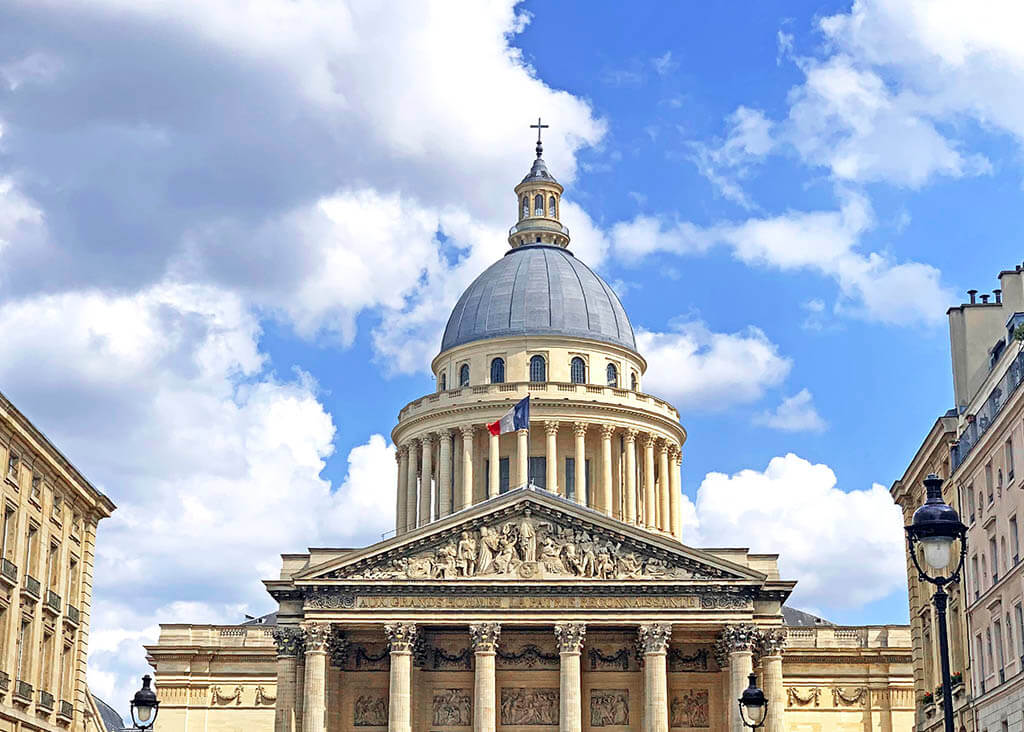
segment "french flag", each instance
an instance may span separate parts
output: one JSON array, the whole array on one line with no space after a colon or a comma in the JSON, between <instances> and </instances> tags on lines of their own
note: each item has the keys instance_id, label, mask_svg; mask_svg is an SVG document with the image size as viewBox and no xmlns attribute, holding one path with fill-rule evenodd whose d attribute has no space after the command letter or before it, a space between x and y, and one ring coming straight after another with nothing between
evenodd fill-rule
<instances>
[{"instance_id":1,"label":"french flag","mask_svg":"<svg viewBox=\"0 0 1024 732\"><path fill-rule=\"evenodd\" d=\"M530 416L530 397L528 396L516 404L496 422L487 425L489 432L493 435L499 435L517 431L523 429L529 429Z\"/></svg>"}]
</instances>

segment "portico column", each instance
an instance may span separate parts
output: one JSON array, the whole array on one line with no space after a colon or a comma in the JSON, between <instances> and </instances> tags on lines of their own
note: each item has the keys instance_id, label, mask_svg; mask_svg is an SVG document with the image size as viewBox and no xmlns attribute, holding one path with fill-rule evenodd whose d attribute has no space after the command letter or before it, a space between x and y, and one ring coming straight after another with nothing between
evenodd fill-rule
<instances>
[{"instance_id":1,"label":"portico column","mask_svg":"<svg viewBox=\"0 0 1024 732\"><path fill-rule=\"evenodd\" d=\"M643 478L644 492L644 518L643 525L649 529L656 529L656 494L654 480L654 439L652 435L646 433L643 438L644 456L644 474Z\"/></svg>"},{"instance_id":2,"label":"portico column","mask_svg":"<svg viewBox=\"0 0 1024 732\"><path fill-rule=\"evenodd\" d=\"M659 473L658 488L659 510L659 529L667 533L672 530L672 522L670 508L669 465L669 446L667 440L661 440L659 446Z\"/></svg>"},{"instance_id":3,"label":"portico column","mask_svg":"<svg viewBox=\"0 0 1024 732\"><path fill-rule=\"evenodd\" d=\"M385 633L389 642L390 664L390 678L388 724L389 732L412 732L412 701L411 696L412 648L416 638L417 629L414 623L397 623L385 625Z\"/></svg>"},{"instance_id":4,"label":"portico column","mask_svg":"<svg viewBox=\"0 0 1024 732\"><path fill-rule=\"evenodd\" d=\"M636 439L638 432L635 428L626 429L625 440L626 453L625 498L625 507L626 521L631 524L637 524L637 497L636 474Z\"/></svg>"},{"instance_id":5,"label":"portico column","mask_svg":"<svg viewBox=\"0 0 1024 732\"><path fill-rule=\"evenodd\" d=\"M396 535L400 535L406 532L407 505L408 495L407 489L408 479L408 447L400 446L396 451L396 460L398 464L398 476L396 494L396 517L395 524Z\"/></svg>"},{"instance_id":6,"label":"portico column","mask_svg":"<svg viewBox=\"0 0 1024 732\"><path fill-rule=\"evenodd\" d=\"M453 513L460 510L460 493L462 488L463 444L463 440L461 428L453 430L452 463L452 474L451 501L450 512Z\"/></svg>"},{"instance_id":7,"label":"portico column","mask_svg":"<svg viewBox=\"0 0 1024 732\"><path fill-rule=\"evenodd\" d=\"M644 675L644 711L642 728L643 732L668 732L669 728L667 676L667 650L672 631L670 624L656 623L641 625L638 632L639 643L643 653Z\"/></svg>"},{"instance_id":8,"label":"portico column","mask_svg":"<svg viewBox=\"0 0 1024 732\"><path fill-rule=\"evenodd\" d=\"M452 463L452 429L442 429L440 433L439 459L437 489L437 513L438 519L451 514L452 496L451 469Z\"/></svg>"},{"instance_id":9,"label":"portico column","mask_svg":"<svg viewBox=\"0 0 1024 732\"><path fill-rule=\"evenodd\" d=\"M597 507L609 516L616 515L613 509L612 468L612 438L615 432L615 427L608 425L602 425L600 429L602 441L602 468L600 497Z\"/></svg>"},{"instance_id":10,"label":"portico column","mask_svg":"<svg viewBox=\"0 0 1024 732\"><path fill-rule=\"evenodd\" d=\"M787 632L784 628L775 628L764 631L761 638L761 651L762 681L763 689L768 701L768 714L765 725L765 732L784 732L785 728L784 717L786 705L786 693L783 686L783 677L782 654L786 644Z\"/></svg>"},{"instance_id":11,"label":"portico column","mask_svg":"<svg viewBox=\"0 0 1024 732\"><path fill-rule=\"evenodd\" d=\"M419 509L419 526L423 526L431 522L432 516L432 483L433 461L433 434L426 434L421 438L422 450L421 477L420 484Z\"/></svg>"},{"instance_id":12,"label":"portico column","mask_svg":"<svg viewBox=\"0 0 1024 732\"><path fill-rule=\"evenodd\" d=\"M580 657L585 635L585 625L581 623L560 623L555 625L555 634L559 644L560 660L560 705L559 732L582 732L582 713Z\"/></svg>"},{"instance_id":13,"label":"portico column","mask_svg":"<svg viewBox=\"0 0 1024 732\"><path fill-rule=\"evenodd\" d=\"M731 732L746 732L739 714L737 701L748 684L748 677L752 670L752 652L759 635L755 626L748 624L727 626L722 630L721 639L729 655L729 672L730 676L729 695L727 702Z\"/></svg>"},{"instance_id":14,"label":"portico column","mask_svg":"<svg viewBox=\"0 0 1024 732\"><path fill-rule=\"evenodd\" d=\"M474 682L473 727L474 732L495 732L497 714L495 684L495 662L496 648L500 634L500 625L496 623L470 624L469 628L474 651Z\"/></svg>"},{"instance_id":15,"label":"portico column","mask_svg":"<svg viewBox=\"0 0 1024 732\"><path fill-rule=\"evenodd\" d=\"M297 658L304 650L304 635L298 628L278 626L272 633L277 649L277 695L275 705L275 715L274 732L296 732L296 705L297 682L296 672Z\"/></svg>"},{"instance_id":16,"label":"portico column","mask_svg":"<svg viewBox=\"0 0 1024 732\"><path fill-rule=\"evenodd\" d=\"M526 429L521 429L516 431L517 437L517 480L519 486L528 485L528 465L529 443L529 431Z\"/></svg>"},{"instance_id":17,"label":"portico column","mask_svg":"<svg viewBox=\"0 0 1024 732\"><path fill-rule=\"evenodd\" d=\"M670 453L669 492L672 535L682 542L682 512L680 477L680 461L681 453L679 445L673 445Z\"/></svg>"},{"instance_id":18,"label":"portico column","mask_svg":"<svg viewBox=\"0 0 1024 732\"><path fill-rule=\"evenodd\" d=\"M412 440L407 443L408 460L407 487L406 509L407 507L406 531L410 531L417 527L417 499L418 495L417 486L419 468L418 465L419 452L418 445L416 440Z\"/></svg>"},{"instance_id":19,"label":"portico column","mask_svg":"<svg viewBox=\"0 0 1024 732\"><path fill-rule=\"evenodd\" d=\"M499 462L500 457L499 450L499 436L489 432L489 463L487 497L491 498L499 495L500 486L499 483L500 479Z\"/></svg>"},{"instance_id":20,"label":"portico column","mask_svg":"<svg viewBox=\"0 0 1024 732\"><path fill-rule=\"evenodd\" d=\"M305 645L305 671L303 717L302 728L303 732L325 732L326 701L326 677L327 643L331 627L326 623L310 623L303 626Z\"/></svg>"},{"instance_id":21,"label":"portico column","mask_svg":"<svg viewBox=\"0 0 1024 732\"><path fill-rule=\"evenodd\" d=\"M474 476L473 465L475 426L471 425L464 425L460 427L462 435L462 479L457 510L467 508L473 504L473 480Z\"/></svg>"},{"instance_id":22,"label":"portico column","mask_svg":"<svg viewBox=\"0 0 1024 732\"><path fill-rule=\"evenodd\" d=\"M589 496L586 495L585 450L585 437L588 424L584 422L574 422L575 450L574 472L575 498L576 502L584 505L588 505Z\"/></svg>"},{"instance_id":23,"label":"portico column","mask_svg":"<svg viewBox=\"0 0 1024 732\"><path fill-rule=\"evenodd\" d=\"M559 486L557 478L558 472L557 445L557 436L559 427L559 423L555 421L547 421L545 424L546 446L546 489L550 492L565 496L563 487Z\"/></svg>"}]
</instances>

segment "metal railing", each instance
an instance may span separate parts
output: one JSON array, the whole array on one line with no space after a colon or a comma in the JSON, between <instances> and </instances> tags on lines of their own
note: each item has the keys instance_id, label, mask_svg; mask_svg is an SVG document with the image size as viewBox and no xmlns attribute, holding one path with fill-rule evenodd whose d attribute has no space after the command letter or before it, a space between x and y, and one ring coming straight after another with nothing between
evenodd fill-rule
<instances>
[{"instance_id":1,"label":"metal railing","mask_svg":"<svg viewBox=\"0 0 1024 732\"><path fill-rule=\"evenodd\" d=\"M77 626L80 624L80 612L78 608L69 603L66 609L65 620Z\"/></svg>"},{"instance_id":2,"label":"metal railing","mask_svg":"<svg viewBox=\"0 0 1024 732\"><path fill-rule=\"evenodd\" d=\"M55 697L49 692L41 689L38 693L39 698L38 701L38 706L42 709L49 711L53 711L55 703Z\"/></svg>"},{"instance_id":3,"label":"metal railing","mask_svg":"<svg viewBox=\"0 0 1024 732\"><path fill-rule=\"evenodd\" d=\"M14 563L4 557L0 562L0 574L15 583L17 579L17 567Z\"/></svg>"},{"instance_id":4,"label":"metal railing","mask_svg":"<svg viewBox=\"0 0 1024 732\"><path fill-rule=\"evenodd\" d=\"M33 688L31 684L20 679L15 682L14 696L27 702L31 702L33 694Z\"/></svg>"},{"instance_id":5,"label":"metal railing","mask_svg":"<svg viewBox=\"0 0 1024 732\"><path fill-rule=\"evenodd\" d=\"M25 575L24 588L26 592L35 599L40 599L41 595L41 582L30 575Z\"/></svg>"},{"instance_id":6,"label":"metal railing","mask_svg":"<svg viewBox=\"0 0 1024 732\"><path fill-rule=\"evenodd\" d=\"M65 700L61 700L59 705L58 716L67 720L71 720L73 717L74 708L72 703Z\"/></svg>"},{"instance_id":7,"label":"metal railing","mask_svg":"<svg viewBox=\"0 0 1024 732\"><path fill-rule=\"evenodd\" d=\"M961 465L994 421L1011 396L1024 380L1024 350L1015 356L1004 375L993 388L988 397L978 410L971 421L951 448L951 459L954 470Z\"/></svg>"},{"instance_id":8,"label":"metal railing","mask_svg":"<svg viewBox=\"0 0 1024 732\"><path fill-rule=\"evenodd\" d=\"M57 593L51 590L47 590L45 603L46 607L54 613L59 615L61 611L62 599Z\"/></svg>"},{"instance_id":9,"label":"metal railing","mask_svg":"<svg viewBox=\"0 0 1024 732\"><path fill-rule=\"evenodd\" d=\"M523 231L542 230L559 232L565 235L569 236L569 229L565 226L559 223L532 218L523 221L521 224L513 225L509 230L509 237Z\"/></svg>"}]
</instances>

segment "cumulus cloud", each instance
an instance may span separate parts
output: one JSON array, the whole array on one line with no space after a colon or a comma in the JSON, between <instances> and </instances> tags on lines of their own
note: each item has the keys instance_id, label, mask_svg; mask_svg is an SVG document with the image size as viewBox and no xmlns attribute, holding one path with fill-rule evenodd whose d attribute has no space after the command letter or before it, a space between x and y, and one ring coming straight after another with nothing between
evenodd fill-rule
<instances>
[{"instance_id":1,"label":"cumulus cloud","mask_svg":"<svg viewBox=\"0 0 1024 732\"><path fill-rule=\"evenodd\" d=\"M649 365L643 384L645 391L657 394L673 402L680 410L721 411L735 405L753 402L761 398L767 388L779 385L787 377L792 365L791 360L781 355L776 345L759 329L750 327L735 333L713 333L702 321L674 322L672 330L666 332L638 331L636 335L639 352L644 353Z\"/></svg>"},{"instance_id":2,"label":"cumulus cloud","mask_svg":"<svg viewBox=\"0 0 1024 732\"><path fill-rule=\"evenodd\" d=\"M727 118L728 129L726 140L713 144L698 142L692 143L693 161L702 175L707 178L723 197L748 209L757 208L742 187L742 180L747 177L753 164L763 159L775 146L773 123L761 111L741 106Z\"/></svg>"},{"instance_id":3,"label":"cumulus cloud","mask_svg":"<svg viewBox=\"0 0 1024 732\"><path fill-rule=\"evenodd\" d=\"M827 465L815 464L793 454L773 458L764 471L749 469L730 475L714 472L707 474L698 489L696 504L684 500L687 529L686 543L701 546L736 546L739 539L754 552L780 553L781 576L800 581L790 601L798 606L837 609L856 608L904 587L906 580L901 513L884 486L876 483L867 489L844 491L837 487L836 475Z\"/></svg>"},{"instance_id":4,"label":"cumulus cloud","mask_svg":"<svg viewBox=\"0 0 1024 732\"><path fill-rule=\"evenodd\" d=\"M784 398L775 410L762 412L754 416L754 423L787 432L822 432L828 426L818 413L813 401L813 396L809 390L805 388L794 395Z\"/></svg>"}]
</instances>

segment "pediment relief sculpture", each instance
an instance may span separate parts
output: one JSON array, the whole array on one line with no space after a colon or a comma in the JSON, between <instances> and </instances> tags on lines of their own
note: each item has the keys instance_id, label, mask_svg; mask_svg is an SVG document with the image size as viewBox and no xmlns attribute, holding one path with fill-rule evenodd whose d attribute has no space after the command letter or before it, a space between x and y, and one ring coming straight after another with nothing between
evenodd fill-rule
<instances>
[{"instance_id":1,"label":"pediment relief sculpture","mask_svg":"<svg viewBox=\"0 0 1024 732\"><path fill-rule=\"evenodd\" d=\"M708 579L728 577L726 572L682 556L673 556L667 552L605 533L601 529L573 527L547 518L523 516L465 528L429 547L404 556L373 557L350 567L344 567L328 574L327 578L379 580L407 579L440 580L471 578L519 578L523 579L574 578L611 580Z\"/></svg>"}]
</instances>

